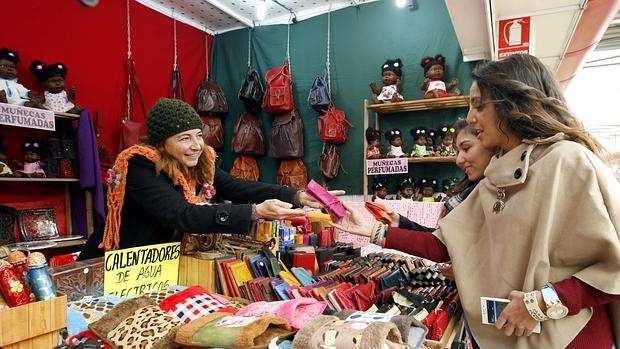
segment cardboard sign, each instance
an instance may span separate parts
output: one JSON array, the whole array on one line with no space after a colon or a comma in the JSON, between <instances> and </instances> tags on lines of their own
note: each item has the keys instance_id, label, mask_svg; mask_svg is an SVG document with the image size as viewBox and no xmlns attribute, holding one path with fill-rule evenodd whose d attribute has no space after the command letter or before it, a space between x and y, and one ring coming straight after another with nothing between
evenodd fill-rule
<instances>
[{"instance_id":1,"label":"cardboard sign","mask_svg":"<svg viewBox=\"0 0 620 349\"><path fill-rule=\"evenodd\" d=\"M151 290L163 290L178 283L178 270L180 254L180 242L170 243L146 246L106 252L104 259L104 295L114 295L120 297L125 297L131 295L140 295Z\"/></svg>"},{"instance_id":2,"label":"cardboard sign","mask_svg":"<svg viewBox=\"0 0 620 349\"><path fill-rule=\"evenodd\" d=\"M367 175L393 174L402 173L408 173L408 158L387 158L383 159L377 159L367 160Z\"/></svg>"},{"instance_id":3,"label":"cardboard sign","mask_svg":"<svg viewBox=\"0 0 620 349\"><path fill-rule=\"evenodd\" d=\"M529 54L533 54L530 40L531 26L531 16L524 17L512 18L499 20L498 33L498 59L502 59L512 54L520 53Z\"/></svg>"},{"instance_id":4,"label":"cardboard sign","mask_svg":"<svg viewBox=\"0 0 620 349\"><path fill-rule=\"evenodd\" d=\"M12 104L0 103L0 124L4 125L45 130L51 131L55 131L55 117L54 112L48 110L31 108Z\"/></svg>"}]
</instances>

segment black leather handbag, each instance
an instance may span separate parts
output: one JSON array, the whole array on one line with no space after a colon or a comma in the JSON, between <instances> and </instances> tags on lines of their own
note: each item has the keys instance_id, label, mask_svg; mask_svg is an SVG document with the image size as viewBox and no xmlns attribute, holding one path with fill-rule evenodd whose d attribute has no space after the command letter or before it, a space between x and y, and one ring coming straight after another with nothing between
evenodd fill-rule
<instances>
[{"instance_id":1,"label":"black leather handbag","mask_svg":"<svg viewBox=\"0 0 620 349\"><path fill-rule=\"evenodd\" d=\"M260 77L258 73L255 69L249 68L243 81L240 88L238 96L241 101L243 101L247 112L252 114L256 114L261 110L261 106L263 99L264 93L264 89L261 82Z\"/></svg>"}]
</instances>

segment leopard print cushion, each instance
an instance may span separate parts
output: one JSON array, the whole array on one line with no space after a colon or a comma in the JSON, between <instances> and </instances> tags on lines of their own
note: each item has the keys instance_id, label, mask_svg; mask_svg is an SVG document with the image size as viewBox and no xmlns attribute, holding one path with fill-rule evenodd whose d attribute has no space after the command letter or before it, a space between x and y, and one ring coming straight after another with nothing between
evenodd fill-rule
<instances>
[{"instance_id":1,"label":"leopard print cushion","mask_svg":"<svg viewBox=\"0 0 620 349\"><path fill-rule=\"evenodd\" d=\"M118 349L129 348L135 348L146 349L151 348L160 340L167 336L171 330L178 328L182 324L173 316L168 315L157 306L147 306L137 309L134 314L123 321L111 331L108 334L108 338Z\"/></svg>"}]
</instances>

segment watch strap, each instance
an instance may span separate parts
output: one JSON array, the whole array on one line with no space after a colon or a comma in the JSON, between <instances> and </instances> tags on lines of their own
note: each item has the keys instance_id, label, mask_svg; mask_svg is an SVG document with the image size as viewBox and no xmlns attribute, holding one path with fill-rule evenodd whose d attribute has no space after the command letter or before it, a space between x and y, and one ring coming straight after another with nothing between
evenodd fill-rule
<instances>
[{"instance_id":1,"label":"watch strap","mask_svg":"<svg viewBox=\"0 0 620 349\"><path fill-rule=\"evenodd\" d=\"M537 301L536 294L537 291L533 291L524 293L524 302L530 316L537 321L541 322L550 319L540 308Z\"/></svg>"}]
</instances>

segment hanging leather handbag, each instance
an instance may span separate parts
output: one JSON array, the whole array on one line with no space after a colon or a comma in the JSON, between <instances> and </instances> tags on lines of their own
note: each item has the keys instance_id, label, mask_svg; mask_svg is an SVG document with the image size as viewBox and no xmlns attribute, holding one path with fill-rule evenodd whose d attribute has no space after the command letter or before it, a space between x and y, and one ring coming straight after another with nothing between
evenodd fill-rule
<instances>
[{"instance_id":1,"label":"hanging leather handbag","mask_svg":"<svg viewBox=\"0 0 620 349\"><path fill-rule=\"evenodd\" d=\"M273 114L289 112L294 108L292 92L292 81L287 58L282 66L274 68L268 71L265 77L267 87L264 96L262 107L264 111Z\"/></svg>"},{"instance_id":2,"label":"hanging leather handbag","mask_svg":"<svg viewBox=\"0 0 620 349\"><path fill-rule=\"evenodd\" d=\"M323 76L317 76L314 81L310 90L308 97L308 102L313 109L320 113L325 112L331 103L330 98L329 91L329 87Z\"/></svg>"},{"instance_id":3,"label":"hanging leather handbag","mask_svg":"<svg viewBox=\"0 0 620 349\"><path fill-rule=\"evenodd\" d=\"M238 97L244 104L247 112L254 114L258 113L261 109L261 105L263 101L264 94L264 90L258 73L255 69L249 68L242 83L239 92Z\"/></svg>"},{"instance_id":4,"label":"hanging leather handbag","mask_svg":"<svg viewBox=\"0 0 620 349\"><path fill-rule=\"evenodd\" d=\"M271 157L279 159L287 159L300 158L304 156L303 125L300 115L299 117L296 110L293 110L287 113L276 115L274 117L270 134L269 155Z\"/></svg>"},{"instance_id":5,"label":"hanging leather handbag","mask_svg":"<svg viewBox=\"0 0 620 349\"><path fill-rule=\"evenodd\" d=\"M283 185L294 188L300 189L304 189L308 180L306 167L302 159L294 159L292 160L282 160L277 174L277 184Z\"/></svg>"},{"instance_id":6,"label":"hanging leather handbag","mask_svg":"<svg viewBox=\"0 0 620 349\"><path fill-rule=\"evenodd\" d=\"M203 116L202 118L204 123L203 132L203 137L205 144L210 146L217 150L222 149L223 147L223 130L221 118L218 116Z\"/></svg>"},{"instance_id":7,"label":"hanging leather handbag","mask_svg":"<svg viewBox=\"0 0 620 349\"><path fill-rule=\"evenodd\" d=\"M232 167L230 173L233 176L243 179L255 181L259 180L259 168L256 159L250 156L246 155L238 155L235 159Z\"/></svg>"},{"instance_id":8,"label":"hanging leather handbag","mask_svg":"<svg viewBox=\"0 0 620 349\"><path fill-rule=\"evenodd\" d=\"M336 178L341 167L341 162L338 150L336 144L328 144L323 152L320 157L319 162L319 166L321 173L326 179L330 180Z\"/></svg>"},{"instance_id":9,"label":"hanging leather handbag","mask_svg":"<svg viewBox=\"0 0 620 349\"><path fill-rule=\"evenodd\" d=\"M240 113L236 124L233 130L232 143L232 150L236 153L250 155L264 155L264 139L262 131L262 122L259 116L246 113Z\"/></svg>"},{"instance_id":10,"label":"hanging leather handbag","mask_svg":"<svg viewBox=\"0 0 620 349\"><path fill-rule=\"evenodd\" d=\"M210 80L206 80L201 82L196 91L195 96L195 102L196 110L199 114L203 115L224 114L228 113L229 110L226 98L219 84Z\"/></svg>"},{"instance_id":11,"label":"hanging leather handbag","mask_svg":"<svg viewBox=\"0 0 620 349\"><path fill-rule=\"evenodd\" d=\"M139 82L135 73L135 63L132 58L128 58L126 64L129 77L127 91L127 108L126 113L121 122L121 134L119 147L119 151L139 143L143 139L145 139L147 135L145 123L132 120L131 109L133 106L134 92L136 95L145 120L147 114L140 88Z\"/></svg>"},{"instance_id":12,"label":"hanging leather handbag","mask_svg":"<svg viewBox=\"0 0 620 349\"><path fill-rule=\"evenodd\" d=\"M323 115L318 118L318 127L320 139L331 143L340 144L345 143L349 128L354 126L346 119L345 113L342 110L335 108L332 104Z\"/></svg>"}]
</instances>

